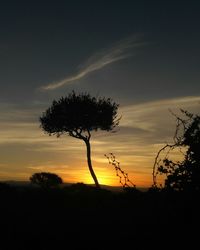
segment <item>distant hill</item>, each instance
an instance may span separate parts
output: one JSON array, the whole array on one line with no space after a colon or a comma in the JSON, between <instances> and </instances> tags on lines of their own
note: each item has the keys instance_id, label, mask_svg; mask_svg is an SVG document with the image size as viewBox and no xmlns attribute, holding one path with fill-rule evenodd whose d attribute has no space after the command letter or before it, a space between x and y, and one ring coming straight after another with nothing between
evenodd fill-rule
<instances>
[{"instance_id":1,"label":"distant hill","mask_svg":"<svg viewBox=\"0 0 200 250\"><path fill-rule=\"evenodd\" d=\"M19 187L23 187L27 186L32 187L34 186L29 182L31 181L18 181L12 180L9 180L5 181L2 182L9 184L10 186ZM124 189L120 186L113 186L105 185L101 185L102 188L105 189L109 190L113 192L122 192L123 190ZM147 191L148 189L149 188L141 187L137 187L137 189L143 192ZM69 186L73 184L77 184L75 183L63 183L62 186ZM92 184L87 184L85 185L94 186L93 184Z\"/></svg>"},{"instance_id":2,"label":"distant hill","mask_svg":"<svg viewBox=\"0 0 200 250\"><path fill-rule=\"evenodd\" d=\"M7 181L3 181L3 182L8 184L12 186L27 186L32 184L28 181L19 181L9 180Z\"/></svg>"}]
</instances>

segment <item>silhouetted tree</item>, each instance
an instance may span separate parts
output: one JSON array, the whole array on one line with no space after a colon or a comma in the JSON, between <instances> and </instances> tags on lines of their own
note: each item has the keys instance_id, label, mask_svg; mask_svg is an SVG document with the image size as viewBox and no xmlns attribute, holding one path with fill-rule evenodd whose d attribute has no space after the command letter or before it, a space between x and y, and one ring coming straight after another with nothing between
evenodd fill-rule
<instances>
[{"instance_id":1,"label":"silhouetted tree","mask_svg":"<svg viewBox=\"0 0 200 250\"><path fill-rule=\"evenodd\" d=\"M57 175L53 173L43 172L39 173L34 173L30 178L30 180L32 184L36 184L41 187L44 188L54 188L63 183L62 178Z\"/></svg>"},{"instance_id":2,"label":"silhouetted tree","mask_svg":"<svg viewBox=\"0 0 200 250\"><path fill-rule=\"evenodd\" d=\"M54 100L51 107L46 110L40 119L41 125L44 131L51 135L56 135L58 137L65 133L75 138L83 140L85 142L87 150L87 159L89 170L93 179L95 183L96 187L100 187L96 176L93 169L91 159L91 147L90 145L91 131L103 130L110 131L114 129L119 123L119 119L117 119L117 115L118 105L109 98L101 98L91 97L89 93L76 94L74 91L67 96L61 98L57 101Z\"/></svg>"},{"instance_id":3,"label":"silhouetted tree","mask_svg":"<svg viewBox=\"0 0 200 250\"><path fill-rule=\"evenodd\" d=\"M181 191L200 191L200 115L194 115L186 111L181 110L185 116L185 120L175 115L177 122L174 138L174 144L167 144L162 148L159 151L156 157L154 167L154 185L156 185L156 174L166 174L165 186L163 186L167 189L171 189ZM174 161L169 159L169 156L172 151L178 148L183 156L183 160L179 161ZM160 159L160 155L164 150L168 150L163 160ZM157 171L155 170L157 166Z\"/></svg>"}]
</instances>

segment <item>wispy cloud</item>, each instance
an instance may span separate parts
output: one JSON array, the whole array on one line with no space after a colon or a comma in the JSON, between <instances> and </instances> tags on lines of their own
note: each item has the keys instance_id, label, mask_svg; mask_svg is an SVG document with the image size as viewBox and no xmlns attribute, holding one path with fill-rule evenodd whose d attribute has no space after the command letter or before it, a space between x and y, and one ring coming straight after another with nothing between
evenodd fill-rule
<instances>
[{"instance_id":1,"label":"wispy cloud","mask_svg":"<svg viewBox=\"0 0 200 250\"><path fill-rule=\"evenodd\" d=\"M134 51L130 49L132 49L140 47L145 44L144 43L141 39L141 35L136 35L122 40L118 42L111 47L106 49L103 49L92 56L84 63L79 68L79 69L76 74L67 77L60 81L54 82L40 88L43 90L53 90L68 84L72 84L75 81L79 80L94 71L99 70L110 64L124 59L134 55Z\"/></svg>"},{"instance_id":2,"label":"wispy cloud","mask_svg":"<svg viewBox=\"0 0 200 250\"><path fill-rule=\"evenodd\" d=\"M199 109L200 101L200 96L186 96L182 97L167 99L157 100L149 102L137 104L134 104L120 108L120 110L123 119L121 119L120 124L121 126L138 128L149 131L152 131L152 129L156 124L156 131L157 129L157 123L159 127L162 122L163 127L165 128L164 124L170 120L170 117L174 119L170 114L169 109L176 113L180 113L180 109L188 110L190 112L197 114Z\"/></svg>"}]
</instances>

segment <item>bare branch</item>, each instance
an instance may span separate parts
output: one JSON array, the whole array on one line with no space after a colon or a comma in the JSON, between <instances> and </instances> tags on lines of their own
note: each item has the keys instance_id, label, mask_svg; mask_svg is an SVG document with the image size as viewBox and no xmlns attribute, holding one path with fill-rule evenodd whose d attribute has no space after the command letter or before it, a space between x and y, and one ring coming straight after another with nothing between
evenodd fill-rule
<instances>
[{"instance_id":1,"label":"bare branch","mask_svg":"<svg viewBox=\"0 0 200 250\"><path fill-rule=\"evenodd\" d=\"M109 164L113 165L113 168L114 166L116 172L116 176L119 177L119 181L120 183L123 187L124 188L128 187L131 188L135 188L136 186L129 178L127 173L122 170L120 166L120 162L117 161L115 155L112 153L111 153L108 155L105 154L105 156L108 160Z\"/></svg>"}]
</instances>

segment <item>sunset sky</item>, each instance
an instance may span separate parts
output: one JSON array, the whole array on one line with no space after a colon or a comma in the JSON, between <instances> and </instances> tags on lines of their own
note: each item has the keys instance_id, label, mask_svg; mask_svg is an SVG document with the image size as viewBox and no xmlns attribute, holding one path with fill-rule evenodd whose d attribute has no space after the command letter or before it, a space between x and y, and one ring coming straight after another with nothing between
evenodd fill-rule
<instances>
[{"instance_id":1,"label":"sunset sky","mask_svg":"<svg viewBox=\"0 0 200 250\"><path fill-rule=\"evenodd\" d=\"M196 1L112 1L31 1L8 1L1 4L0 14L0 180L28 180L33 173L44 171L57 173L66 182L77 182L92 183L86 161L86 149L84 143L66 135L58 138L44 134L40 128L39 119L42 113L51 105L52 101L68 94L74 89L77 93L88 91L91 95L110 97L119 105L120 124L115 133L103 132L93 132L91 141L93 165L94 169L101 184L119 185L119 181L104 155L112 152L120 162L123 169L137 186L150 186L152 182L152 169L155 156L158 150L167 142L172 141L175 125L175 118L170 114L169 109L180 115L180 108L199 114L200 107L200 3Z\"/></svg>"}]
</instances>

